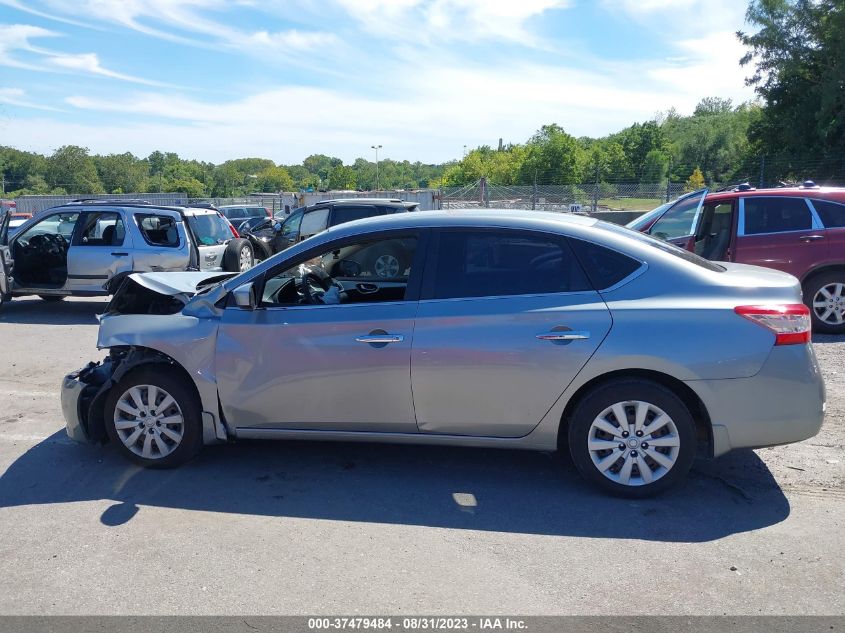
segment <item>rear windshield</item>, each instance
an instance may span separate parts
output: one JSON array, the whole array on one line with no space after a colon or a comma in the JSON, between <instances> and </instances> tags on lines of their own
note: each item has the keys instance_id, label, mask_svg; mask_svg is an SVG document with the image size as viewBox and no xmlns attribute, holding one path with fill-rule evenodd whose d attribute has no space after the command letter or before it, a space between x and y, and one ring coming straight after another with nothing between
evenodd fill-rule
<instances>
[{"instance_id":1,"label":"rear windshield","mask_svg":"<svg viewBox=\"0 0 845 633\"><path fill-rule=\"evenodd\" d=\"M684 249L678 247L673 244L646 234L618 225L602 221L598 221L596 226L614 233L622 235L648 245L714 272L724 272L725 268Z\"/></svg>"},{"instance_id":2,"label":"rear windshield","mask_svg":"<svg viewBox=\"0 0 845 633\"><path fill-rule=\"evenodd\" d=\"M222 217L215 213L210 214L196 215L188 215L188 221L195 236L200 245L211 245L220 244L230 239L232 239L233 235L226 220Z\"/></svg>"}]
</instances>

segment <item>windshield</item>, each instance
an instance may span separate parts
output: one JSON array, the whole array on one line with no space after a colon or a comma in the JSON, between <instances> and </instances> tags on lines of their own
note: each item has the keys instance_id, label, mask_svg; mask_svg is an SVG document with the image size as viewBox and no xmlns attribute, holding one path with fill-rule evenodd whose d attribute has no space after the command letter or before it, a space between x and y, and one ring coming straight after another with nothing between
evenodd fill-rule
<instances>
[{"instance_id":1,"label":"windshield","mask_svg":"<svg viewBox=\"0 0 845 633\"><path fill-rule=\"evenodd\" d=\"M706 269L715 272L724 272L725 268L717 264L688 251L663 240L629 228L613 224L607 222L599 221L597 225L604 229L636 240L641 243L646 244L652 247L675 256Z\"/></svg>"}]
</instances>

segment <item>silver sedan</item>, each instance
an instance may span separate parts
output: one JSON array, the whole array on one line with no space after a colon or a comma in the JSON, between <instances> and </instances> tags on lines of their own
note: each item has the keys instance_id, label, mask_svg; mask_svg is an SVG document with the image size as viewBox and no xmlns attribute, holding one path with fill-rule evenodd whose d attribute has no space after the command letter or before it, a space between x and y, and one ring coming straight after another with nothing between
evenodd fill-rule
<instances>
[{"instance_id":1,"label":"silver sedan","mask_svg":"<svg viewBox=\"0 0 845 633\"><path fill-rule=\"evenodd\" d=\"M810 323L797 278L776 271L737 264L713 263L642 234L588 218L536 212L466 211L392 215L344 224L304 241L236 277L199 273L133 274L115 295L100 323L98 346L109 350L108 357L66 377L62 397L69 436L82 441L110 441L135 462L150 467L176 467L197 455L204 444L247 438L417 443L547 450L566 449L583 478L611 493L640 498L682 481L697 454L715 457L734 449L796 442L815 435L822 424L825 398L823 381L810 342Z\"/></svg>"}]
</instances>

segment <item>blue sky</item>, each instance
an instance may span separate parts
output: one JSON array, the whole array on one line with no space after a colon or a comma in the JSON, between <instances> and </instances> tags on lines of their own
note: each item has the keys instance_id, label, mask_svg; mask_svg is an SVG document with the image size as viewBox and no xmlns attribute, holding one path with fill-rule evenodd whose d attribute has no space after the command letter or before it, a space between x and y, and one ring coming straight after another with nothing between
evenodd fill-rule
<instances>
[{"instance_id":1,"label":"blue sky","mask_svg":"<svg viewBox=\"0 0 845 633\"><path fill-rule=\"evenodd\" d=\"M742 80L749 73L737 64L743 52L733 33L743 28L744 0L0 0L0 144L49 153L64 144L79 144L99 153L131 151L142 157L157 149L212 162L247 156L268 157L280 163L297 163L311 153L326 153L350 161L371 154L370 145L383 144L381 157L438 162L461 156L464 146L525 141L540 125L556 122L573 135L601 136L673 107L685 114L704 96L722 96L741 102L754 97Z\"/></svg>"}]
</instances>

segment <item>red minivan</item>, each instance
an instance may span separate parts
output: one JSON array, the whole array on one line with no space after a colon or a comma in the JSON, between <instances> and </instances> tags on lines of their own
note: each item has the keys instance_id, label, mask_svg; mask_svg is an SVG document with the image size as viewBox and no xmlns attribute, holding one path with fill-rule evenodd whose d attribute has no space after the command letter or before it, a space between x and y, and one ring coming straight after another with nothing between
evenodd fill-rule
<instances>
[{"instance_id":1,"label":"red minivan","mask_svg":"<svg viewBox=\"0 0 845 633\"><path fill-rule=\"evenodd\" d=\"M814 329L819 332L845 333L845 188L819 187L809 181L798 187L767 189L755 189L747 185L741 185L729 191L710 192L705 189L688 194L631 222L628 226L674 243L711 260L736 262L774 268L794 275L802 282L804 301L811 311Z\"/></svg>"}]
</instances>

